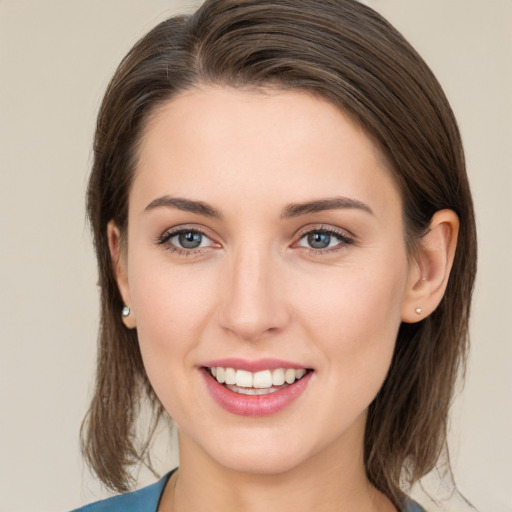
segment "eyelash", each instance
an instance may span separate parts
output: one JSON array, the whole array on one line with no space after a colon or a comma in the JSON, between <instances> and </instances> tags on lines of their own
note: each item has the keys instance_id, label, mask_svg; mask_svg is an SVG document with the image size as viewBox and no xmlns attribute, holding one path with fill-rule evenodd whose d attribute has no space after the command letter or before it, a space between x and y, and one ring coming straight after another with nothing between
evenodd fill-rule
<instances>
[{"instance_id":1,"label":"eyelash","mask_svg":"<svg viewBox=\"0 0 512 512\"><path fill-rule=\"evenodd\" d=\"M180 228L163 233L163 235L158 238L157 243L159 245L165 246L165 249L180 256L189 256L196 255L203 252L210 247L215 246L215 242L213 242L210 236L200 229L193 227L195 228L180 227ZM206 238L212 242L211 245L204 247L199 247L191 249L180 247L170 242L171 239L182 234L190 234L188 233L198 234Z\"/></svg>"},{"instance_id":2,"label":"eyelash","mask_svg":"<svg viewBox=\"0 0 512 512\"><path fill-rule=\"evenodd\" d=\"M196 255L203 252L210 247L215 247L216 243L203 230L196 228L190 228L183 227L166 232L158 238L156 243L163 246L172 253L182 256L189 256ZM305 250L311 255L316 255L336 252L342 250L347 246L353 244L355 241L353 237L349 236L344 232L322 226L300 232L297 242L293 243L293 247L300 247ZM210 240L211 244L207 246L187 249L170 243L171 239L182 234L190 234L198 234ZM319 248L309 247L298 245L300 241L313 234L327 235L335 238L340 242L333 247Z\"/></svg>"},{"instance_id":3,"label":"eyelash","mask_svg":"<svg viewBox=\"0 0 512 512\"><path fill-rule=\"evenodd\" d=\"M351 236L347 235L347 233L343 231L334 229L330 227L322 226L308 229L299 234L299 240L293 245L296 245L305 238L313 234L319 234L328 235L337 239L339 243L337 243L334 247L320 248L316 248L301 246L304 249L311 255L316 255L330 253L334 253L344 249L347 246L353 244L356 240Z\"/></svg>"}]
</instances>

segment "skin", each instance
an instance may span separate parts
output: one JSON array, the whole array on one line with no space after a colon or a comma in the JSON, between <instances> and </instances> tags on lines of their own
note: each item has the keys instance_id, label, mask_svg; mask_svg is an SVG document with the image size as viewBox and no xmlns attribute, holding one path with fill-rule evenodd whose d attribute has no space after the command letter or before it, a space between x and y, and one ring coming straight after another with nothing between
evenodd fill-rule
<instances>
[{"instance_id":1,"label":"skin","mask_svg":"<svg viewBox=\"0 0 512 512\"><path fill-rule=\"evenodd\" d=\"M159 510L328 511L395 511L389 500L370 485L364 473L363 444L367 408L381 387L389 367L400 322L417 321L435 309L444 292L455 248L458 220L452 211L437 212L419 253L413 259L407 254L400 196L385 158L370 137L334 106L307 93L274 90L246 91L207 86L191 89L169 101L148 121L141 144L135 177L130 195L127 250L123 252L119 232L113 222L109 226L109 239L120 291L132 314L124 321L129 328L136 327L146 371L158 396L179 428L180 470L166 488ZM271 357L296 362L315 371L304 393L288 407L274 415L255 418L239 416L221 409L208 394L200 369L205 361L227 357L255 360ZM334 208L283 218L283 210L291 204L339 197L357 201L358 207ZM147 207L157 199L169 196L204 202L220 213L221 219L168 206ZM177 228L204 233L199 249L179 248L179 238L168 234ZM332 229L329 248L321 250L310 247L307 234Z\"/></svg>"}]
</instances>

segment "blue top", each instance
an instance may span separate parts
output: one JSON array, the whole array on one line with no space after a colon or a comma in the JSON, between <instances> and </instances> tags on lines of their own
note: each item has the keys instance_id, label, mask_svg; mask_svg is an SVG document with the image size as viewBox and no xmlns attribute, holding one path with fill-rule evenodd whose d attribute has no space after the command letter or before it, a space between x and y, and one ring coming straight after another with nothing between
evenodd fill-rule
<instances>
[{"instance_id":1,"label":"blue top","mask_svg":"<svg viewBox=\"0 0 512 512\"><path fill-rule=\"evenodd\" d=\"M71 512L157 512L160 501L166 484L175 469L167 474L156 483L135 491L112 497L86 505ZM401 512L426 512L421 506L409 499L406 499L405 506Z\"/></svg>"},{"instance_id":2,"label":"blue top","mask_svg":"<svg viewBox=\"0 0 512 512\"><path fill-rule=\"evenodd\" d=\"M135 491L115 496L89 504L74 510L71 512L157 512L160 501L166 484L174 470L165 475L165 476L155 483Z\"/></svg>"}]
</instances>

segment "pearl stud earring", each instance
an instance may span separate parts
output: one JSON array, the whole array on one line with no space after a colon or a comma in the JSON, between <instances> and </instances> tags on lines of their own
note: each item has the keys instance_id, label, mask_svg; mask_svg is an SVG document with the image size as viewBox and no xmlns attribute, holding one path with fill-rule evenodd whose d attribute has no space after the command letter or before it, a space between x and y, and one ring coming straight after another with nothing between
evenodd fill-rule
<instances>
[{"instance_id":1,"label":"pearl stud earring","mask_svg":"<svg viewBox=\"0 0 512 512\"><path fill-rule=\"evenodd\" d=\"M126 305L124 305L121 312L122 317L125 318L129 316L130 314L130 307Z\"/></svg>"},{"instance_id":2,"label":"pearl stud earring","mask_svg":"<svg viewBox=\"0 0 512 512\"><path fill-rule=\"evenodd\" d=\"M422 308L418 307L415 310L415 312L419 315L423 314L422 313Z\"/></svg>"}]
</instances>

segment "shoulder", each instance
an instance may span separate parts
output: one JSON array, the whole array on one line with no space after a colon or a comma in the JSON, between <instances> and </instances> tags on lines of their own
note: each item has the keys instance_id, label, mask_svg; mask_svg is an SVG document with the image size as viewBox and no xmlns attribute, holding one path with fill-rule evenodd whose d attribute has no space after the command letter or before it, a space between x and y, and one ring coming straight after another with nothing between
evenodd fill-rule
<instances>
[{"instance_id":1,"label":"shoulder","mask_svg":"<svg viewBox=\"0 0 512 512\"><path fill-rule=\"evenodd\" d=\"M158 505L165 486L172 473L171 471L158 481L158 482L135 491L115 496L89 504L74 510L71 512L157 512Z\"/></svg>"},{"instance_id":2,"label":"shoulder","mask_svg":"<svg viewBox=\"0 0 512 512\"><path fill-rule=\"evenodd\" d=\"M409 498L406 498L404 504L404 508L403 506L402 512L426 512L419 504Z\"/></svg>"}]
</instances>

